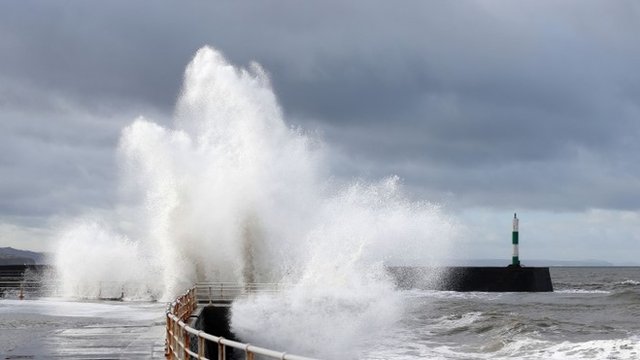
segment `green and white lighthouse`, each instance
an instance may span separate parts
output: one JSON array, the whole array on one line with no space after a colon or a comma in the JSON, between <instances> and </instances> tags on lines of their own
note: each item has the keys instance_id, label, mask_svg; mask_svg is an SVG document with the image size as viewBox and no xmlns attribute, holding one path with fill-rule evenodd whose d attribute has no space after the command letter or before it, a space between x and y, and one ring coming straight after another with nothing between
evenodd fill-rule
<instances>
[{"instance_id":1,"label":"green and white lighthouse","mask_svg":"<svg viewBox=\"0 0 640 360\"><path fill-rule=\"evenodd\" d=\"M510 265L518 267L520 266L519 255L519 233L518 228L519 224L519 220L516 213L514 213L513 223L512 238L513 249L512 260L512 264Z\"/></svg>"}]
</instances>

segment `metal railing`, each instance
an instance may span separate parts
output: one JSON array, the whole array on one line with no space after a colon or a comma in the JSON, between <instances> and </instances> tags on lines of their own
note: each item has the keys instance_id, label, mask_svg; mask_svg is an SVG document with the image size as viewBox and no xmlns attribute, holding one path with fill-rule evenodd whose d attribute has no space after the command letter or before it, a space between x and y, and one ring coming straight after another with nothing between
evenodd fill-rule
<instances>
[{"instance_id":1,"label":"metal railing","mask_svg":"<svg viewBox=\"0 0 640 360\"><path fill-rule=\"evenodd\" d=\"M0 278L0 298L8 298L31 299L43 297L54 297L63 296L64 290L61 281L48 278L25 278L16 276L14 277L4 277ZM75 285L75 290L70 291L77 299L122 300L128 297L140 295L142 299L150 298L155 301L151 291L145 292L146 286L144 283L132 282L124 283L116 281L99 281L94 283L88 282Z\"/></svg>"},{"instance_id":2,"label":"metal railing","mask_svg":"<svg viewBox=\"0 0 640 360\"><path fill-rule=\"evenodd\" d=\"M258 293L262 294L269 293L276 293L289 286L287 284L277 283L261 283L241 284L229 282L199 282L195 284L196 297L200 303L207 303L211 304L220 302L225 303L230 302L238 297Z\"/></svg>"},{"instance_id":3,"label":"metal railing","mask_svg":"<svg viewBox=\"0 0 640 360\"><path fill-rule=\"evenodd\" d=\"M50 267L42 265L2 265L0 268L0 298L11 298L15 297L21 299L29 297L38 297L48 295L54 292L56 288L56 284L46 275L50 274Z\"/></svg>"},{"instance_id":4,"label":"metal railing","mask_svg":"<svg viewBox=\"0 0 640 360\"><path fill-rule=\"evenodd\" d=\"M27 280L20 278L5 278L0 279L0 298L14 297L14 296L20 299L29 298L35 298L45 296L51 296L57 294L58 284L52 281L32 280Z\"/></svg>"},{"instance_id":5,"label":"metal railing","mask_svg":"<svg viewBox=\"0 0 640 360\"><path fill-rule=\"evenodd\" d=\"M315 360L311 358L289 354L235 341L212 335L196 329L187 325L186 321L195 310L200 299L197 294L206 292L207 297L201 300L206 302L225 301L231 301L233 293L237 296L264 288L265 291L273 291L277 288L267 286L267 284L254 284L249 286L227 283L200 283L179 297L170 305L166 315L167 322L166 331L166 341L165 356L170 359L188 359L211 360L205 357L205 350L208 341L217 345L217 360L226 360L227 347L244 351L246 360L254 360L256 355L273 359L294 360ZM214 296L216 289L221 296ZM192 344L192 337L197 340Z\"/></svg>"}]
</instances>

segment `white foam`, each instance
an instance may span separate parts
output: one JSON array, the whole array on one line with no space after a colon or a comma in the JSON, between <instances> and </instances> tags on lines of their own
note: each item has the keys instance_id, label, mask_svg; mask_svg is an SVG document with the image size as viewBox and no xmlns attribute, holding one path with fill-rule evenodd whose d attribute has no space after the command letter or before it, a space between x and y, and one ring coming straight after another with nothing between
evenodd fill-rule
<instances>
[{"instance_id":1,"label":"white foam","mask_svg":"<svg viewBox=\"0 0 640 360\"><path fill-rule=\"evenodd\" d=\"M611 292L612 291L603 290L599 290L579 289L564 289L560 290L556 290L553 292L560 294L610 294Z\"/></svg>"},{"instance_id":2,"label":"white foam","mask_svg":"<svg viewBox=\"0 0 640 360\"><path fill-rule=\"evenodd\" d=\"M468 312L468 313L444 316L438 319L434 320L436 327L439 328L450 329L463 326L467 326L472 324L477 321L483 316L482 312Z\"/></svg>"},{"instance_id":3,"label":"white foam","mask_svg":"<svg viewBox=\"0 0 640 360\"><path fill-rule=\"evenodd\" d=\"M601 339L579 342L574 342L566 341L559 343L555 343L531 339L520 339L508 344L497 354L497 358L511 358L516 357L524 359L583 359L587 358L600 359L632 359L640 357L640 345L638 336L632 336L627 338L605 340ZM496 358L491 355L489 358Z\"/></svg>"},{"instance_id":4,"label":"white foam","mask_svg":"<svg viewBox=\"0 0 640 360\"><path fill-rule=\"evenodd\" d=\"M619 282L615 283L618 285L640 285L640 281L633 280L629 279Z\"/></svg>"},{"instance_id":5,"label":"white foam","mask_svg":"<svg viewBox=\"0 0 640 360\"><path fill-rule=\"evenodd\" d=\"M318 286L304 281L280 294L274 295L263 295L237 301L233 304L232 329L235 333L240 334L243 340L277 349L284 349L288 352L323 358L354 358L362 342L377 336L385 336L385 332L400 318L402 309L399 296L387 282L369 278L367 274L361 273L357 275L349 274L347 281L341 284L335 283L329 286ZM355 280L356 275L366 277Z\"/></svg>"},{"instance_id":6,"label":"white foam","mask_svg":"<svg viewBox=\"0 0 640 360\"><path fill-rule=\"evenodd\" d=\"M396 346L387 346L376 348L371 351L362 353L360 359L501 359L587 359L636 359L640 357L640 338L637 334L625 338L611 339L600 339L578 342L565 341L556 343L532 338L517 338L506 340L496 339L496 343L476 348L470 346L458 345L454 346L431 343L427 341Z\"/></svg>"},{"instance_id":7,"label":"white foam","mask_svg":"<svg viewBox=\"0 0 640 360\"><path fill-rule=\"evenodd\" d=\"M440 299L476 299L493 300L510 295L514 293L481 292L468 292L448 291L434 290L412 289L410 290L406 290L402 292L404 297L411 298Z\"/></svg>"}]
</instances>

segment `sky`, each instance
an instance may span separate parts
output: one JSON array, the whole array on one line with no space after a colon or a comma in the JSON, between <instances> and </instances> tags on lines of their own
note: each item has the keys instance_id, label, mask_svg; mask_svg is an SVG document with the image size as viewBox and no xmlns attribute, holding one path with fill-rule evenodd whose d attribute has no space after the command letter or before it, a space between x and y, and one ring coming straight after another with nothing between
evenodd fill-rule
<instances>
[{"instance_id":1,"label":"sky","mask_svg":"<svg viewBox=\"0 0 640 360\"><path fill-rule=\"evenodd\" d=\"M521 220L521 254L524 259L603 260L618 264L636 263L640 248L640 169L638 165L640 125L640 4L634 1L431 1L392 2L370 1L177 2L109 1L5 1L0 4L0 246L48 251L55 225L87 212L106 215L118 200L116 150L121 130L141 115L169 125L185 67L199 47L211 44L233 63L242 66L257 60L269 74L288 123L319 134L331 152L331 171L339 177L373 179L397 174L412 198L436 202L459 223L463 234L457 241L460 258L510 258L511 215L517 211Z\"/></svg>"}]
</instances>

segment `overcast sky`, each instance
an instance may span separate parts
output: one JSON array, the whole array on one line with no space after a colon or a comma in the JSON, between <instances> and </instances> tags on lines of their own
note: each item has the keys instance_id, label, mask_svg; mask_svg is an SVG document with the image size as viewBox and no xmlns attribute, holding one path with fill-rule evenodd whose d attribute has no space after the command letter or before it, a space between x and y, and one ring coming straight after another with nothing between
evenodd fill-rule
<instances>
[{"instance_id":1,"label":"overcast sky","mask_svg":"<svg viewBox=\"0 0 640 360\"><path fill-rule=\"evenodd\" d=\"M108 211L117 201L115 151L121 129L139 115L169 124L185 67L198 48L208 44L220 50L233 63L244 66L254 59L267 70L289 124L320 133L330 150L332 171L339 176L376 179L397 173L414 198L438 202L462 223L468 233L462 241L468 257L497 258L510 256L510 219L515 210L521 214L523 258L600 259L620 263L634 261L640 251L640 143L640 4L635 1L417 1L395 2L355 1L277 2L5 1L0 4L0 246L45 250L52 225L83 213Z\"/></svg>"}]
</instances>

